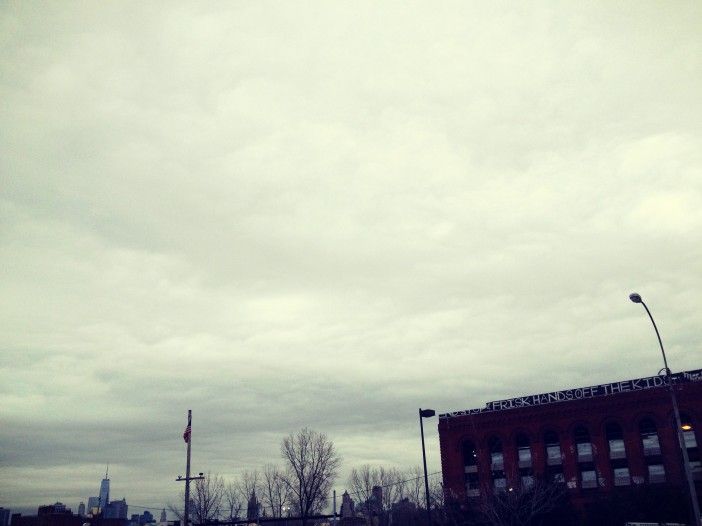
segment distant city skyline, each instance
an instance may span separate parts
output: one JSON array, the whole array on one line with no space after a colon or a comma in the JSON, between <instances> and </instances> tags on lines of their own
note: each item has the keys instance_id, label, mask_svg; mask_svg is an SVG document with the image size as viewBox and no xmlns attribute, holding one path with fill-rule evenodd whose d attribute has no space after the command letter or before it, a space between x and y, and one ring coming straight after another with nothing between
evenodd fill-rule
<instances>
[{"instance_id":1,"label":"distant city skyline","mask_svg":"<svg viewBox=\"0 0 702 526\"><path fill-rule=\"evenodd\" d=\"M80 516L93 512L94 508L98 508L103 515L107 518L117 518L128 519L128 515L133 516L138 516L143 514L153 519L154 515L149 510L158 513L160 523L168 520L165 504L162 508L137 506L132 506L140 511L137 514L129 513L126 498L114 500L110 500L109 496L110 490L110 480L106 469L105 476L101 481L99 487L99 496L91 496L81 500L74 506L60 498L54 500L55 505L60 505L67 510ZM38 509L44 506L56 506L47 502L34 506L11 509L0 509L8 512L7 515L18 513L25 515L35 515ZM107 501L107 506L99 506L99 502ZM84 501L89 502L86 507ZM5 524L0 524L0 526L8 526ZM0 518L4 517L0 514Z\"/></svg>"}]
</instances>

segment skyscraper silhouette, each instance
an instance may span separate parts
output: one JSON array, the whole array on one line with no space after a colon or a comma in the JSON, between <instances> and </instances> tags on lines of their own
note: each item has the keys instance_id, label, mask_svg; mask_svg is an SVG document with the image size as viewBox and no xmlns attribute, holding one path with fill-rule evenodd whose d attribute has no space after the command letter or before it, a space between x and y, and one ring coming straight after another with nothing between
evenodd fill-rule
<instances>
[{"instance_id":1,"label":"skyscraper silhouette","mask_svg":"<svg viewBox=\"0 0 702 526\"><path fill-rule=\"evenodd\" d=\"M110 479L108 478L108 474L109 464L106 469L105 478L101 481L99 497L100 500L99 505L101 509L105 509L109 502L109 493Z\"/></svg>"}]
</instances>

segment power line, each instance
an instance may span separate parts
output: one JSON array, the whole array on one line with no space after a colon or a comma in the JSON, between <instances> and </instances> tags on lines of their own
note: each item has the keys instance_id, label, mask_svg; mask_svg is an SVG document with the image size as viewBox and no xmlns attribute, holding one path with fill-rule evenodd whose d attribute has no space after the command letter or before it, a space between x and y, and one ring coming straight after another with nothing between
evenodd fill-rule
<instances>
[{"instance_id":1,"label":"power line","mask_svg":"<svg viewBox=\"0 0 702 526\"><path fill-rule=\"evenodd\" d=\"M167 507L167 506L158 507L148 506L144 506L135 504L127 503L128 507L134 507L142 509L151 510L161 511L168 508Z\"/></svg>"},{"instance_id":2,"label":"power line","mask_svg":"<svg viewBox=\"0 0 702 526\"><path fill-rule=\"evenodd\" d=\"M398 481L392 482L388 484L380 486L378 486L382 488L386 488L401 484L418 480L423 478L423 475L420 476ZM438 470L437 472L429 473L428 476L434 476L442 473ZM355 495L359 495L363 491L358 491L353 493L349 493L349 496Z\"/></svg>"}]
</instances>

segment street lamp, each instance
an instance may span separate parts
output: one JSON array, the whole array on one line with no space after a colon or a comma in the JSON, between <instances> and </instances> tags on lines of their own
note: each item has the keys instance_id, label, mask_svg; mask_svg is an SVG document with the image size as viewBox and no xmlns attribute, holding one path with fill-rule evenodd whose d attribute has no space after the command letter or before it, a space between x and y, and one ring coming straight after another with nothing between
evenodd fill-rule
<instances>
[{"instance_id":1,"label":"street lamp","mask_svg":"<svg viewBox=\"0 0 702 526\"><path fill-rule=\"evenodd\" d=\"M422 449L424 473L427 520L427 525L431 526L431 516L430 503L428 479L426 460L423 426L423 418L429 418L435 416L435 411L432 409L423 409L419 408L419 415Z\"/></svg>"},{"instance_id":2,"label":"street lamp","mask_svg":"<svg viewBox=\"0 0 702 526\"><path fill-rule=\"evenodd\" d=\"M662 353L667 384L671 397L676 424L676 429L680 448L682 452L684 468L688 484L690 497L695 524L700 526L701 520L695 485L692 475L688 454L684 439L683 432L675 391L672 382L671 371L668 366L666 356L660 334L650 311L640 295L634 292L629 295L630 301L643 305L652 323L656 333Z\"/></svg>"}]
</instances>

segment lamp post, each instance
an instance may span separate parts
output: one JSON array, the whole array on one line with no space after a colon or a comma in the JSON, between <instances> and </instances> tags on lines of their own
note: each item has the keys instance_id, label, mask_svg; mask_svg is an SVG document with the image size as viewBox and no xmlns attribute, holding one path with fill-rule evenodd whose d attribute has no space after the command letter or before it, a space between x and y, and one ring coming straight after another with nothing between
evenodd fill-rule
<instances>
[{"instance_id":1,"label":"lamp post","mask_svg":"<svg viewBox=\"0 0 702 526\"><path fill-rule=\"evenodd\" d=\"M681 421L676 397L672 382L671 371L668 366L665 352L660 334L650 311L640 295L634 292L629 295L630 300L635 303L640 303L645 309L652 323L658 339L663 358L666 377L666 381L670 394L674 412L678 440L680 448L682 452L684 468L688 486L694 520L694 525L701 526L701 520L695 485L692 475L687 449L685 444Z\"/></svg>"},{"instance_id":2,"label":"lamp post","mask_svg":"<svg viewBox=\"0 0 702 526\"><path fill-rule=\"evenodd\" d=\"M424 471L425 491L427 518L427 526L431 526L431 516L430 503L428 479L426 460L425 447L423 428L423 418L429 418L435 416L435 411L432 409L423 409L419 408L419 415L421 439L422 445L423 465Z\"/></svg>"}]
</instances>

